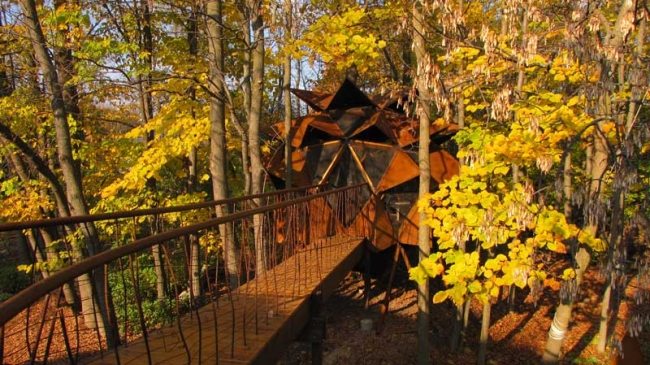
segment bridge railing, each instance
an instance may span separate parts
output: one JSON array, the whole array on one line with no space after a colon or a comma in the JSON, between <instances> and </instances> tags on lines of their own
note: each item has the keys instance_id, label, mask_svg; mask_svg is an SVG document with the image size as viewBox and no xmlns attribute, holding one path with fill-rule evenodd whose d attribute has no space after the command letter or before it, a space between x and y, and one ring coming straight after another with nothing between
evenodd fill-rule
<instances>
[{"instance_id":1,"label":"bridge railing","mask_svg":"<svg viewBox=\"0 0 650 365\"><path fill-rule=\"evenodd\" d=\"M25 278L29 284L34 283L67 266L82 259L115 246L119 246L137 239L212 218L216 216L217 210L222 215L285 201L323 191L324 186L313 186L295 188L233 198L174 206L65 217L18 222L0 223L0 238L3 244L0 250L4 250L2 266L6 268L17 267L29 275L19 275L21 286L25 285ZM68 284L64 291L66 302L76 308L80 306L75 300L77 289ZM154 259L153 267L160 273L160 246L152 247ZM89 242L84 232L93 231L96 242Z\"/></svg>"},{"instance_id":2,"label":"bridge railing","mask_svg":"<svg viewBox=\"0 0 650 365\"><path fill-rule=\"evenodd\" d=\"M322 191L323 186L313 185L233 198L188 204L184 205L92 214L88 215L62 217L16 222L0 223L0 234L14 238L14 244L17 240L21 246L13 256L18 257L22 264L28 264L36 266L34 272L47 277L48 271L57 269L73 261L73 247L81 242L81 230L96 225L99 242L95 249L99 252L125 241L159 233L165 230L176 228L209 218L214 218L217 210L226 214L293 199ZM83 252L87 257L88 252ZM83 251L89 251L86 247Z\"/></svg>"},{"instance_id":3,"label":"bridge railing","mask_svg":"<svg viewBox=\"0 0 650 365\"><path fill-rule=\"evenodd\" d=\"M224 201L218 204L230 204L230 214L216 219L210 215L183 220L175 227L168 226L141 239L137 233L116 238L110 249L56 270L0 304L0 363L75 363L93 356L107 356L116 363L120 363L121 350L135 342L143 345L146 350L143 360L151 362L158 342L151 340L153 333L173 329L188 360L210 353L201 342L201 331L217 331L219 311L228 310L232 319L230 327L220 329L229 333L220 346L229 346L233 358L238 347L246 346L246 333L255 333L278 311L282 301L257 303L257 298L290 298L302 295L303 280L318 275L323 254L343 248L339 241L340 237L367 236L370 228L362 210L361 192L369 188L366 184L326 191L315 187ZM0 225L0 229L36 229L86 223L90 217L74 218L50 220L29 224ZM119 219L137 219L132 212L93 217L94 221L115 221L114 226L119 226ZM65 291L71 289L73 295L79 295L84 287L91 290L90 295L80 299L81 309L69 304ZM197 321L199 332L197 348L184 324L192 318ZM139 216L159 216L163 214L179 214L180 210L138 210ZM199 310L213 310L215 321L202 327ZM283 271L273 269L298 253L308 253ZM190 212L205 208L214 209L214 204L201 203L189 206L182 211ZM253 313L240 300L255 301ZM264 284L246 285L255 277L263 280ZM209 345L212 354L221 337L216 335L217 341ZM241 291L246 290L248 299L242 299Z\"/></svg>"}]
</instances>

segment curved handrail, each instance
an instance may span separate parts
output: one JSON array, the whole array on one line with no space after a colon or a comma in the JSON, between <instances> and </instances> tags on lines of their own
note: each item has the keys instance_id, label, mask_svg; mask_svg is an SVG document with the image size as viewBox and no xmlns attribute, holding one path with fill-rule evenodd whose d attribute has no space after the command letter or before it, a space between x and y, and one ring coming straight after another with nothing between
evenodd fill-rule
<instances>
[{"instance_id":1,"label":"curved handrail","mask_svg":"<svg viewBox=\"0 0 650 365\"><path fill-rule=\"evenodd\" d=\"M232 198L202 202L178 206L153 208L108 213L104 213L45 219L21 222L0 223L0 232L47 227L74 224L93 222L98 221L143 216L178 212L204 208L213 206L237 203L248 200L261 198L288 193L306 190L323 186L324 185L315 185L281 190Z\"/></svg>"},{"instance_id":2,"label":"curved handrail","mask_svg":"<svg viewBox=\"0 0 650 365\"><path fill-rule=\"evenodd\" d=\"M105 251L71 265L58 272L52 274L47 278L33 284L19 292L0 304L0 328L26 308L42 297L74 279L84 274L125 256L141 251L169 240L196 233L202 230L220 225L244 218L306 202L332 194L367 186L367 182L355 185L329 190L311 195L227 215L223 217L212 219L185 227L175 229L140 239L128 244Z\"/></svg>"}]
</instances>

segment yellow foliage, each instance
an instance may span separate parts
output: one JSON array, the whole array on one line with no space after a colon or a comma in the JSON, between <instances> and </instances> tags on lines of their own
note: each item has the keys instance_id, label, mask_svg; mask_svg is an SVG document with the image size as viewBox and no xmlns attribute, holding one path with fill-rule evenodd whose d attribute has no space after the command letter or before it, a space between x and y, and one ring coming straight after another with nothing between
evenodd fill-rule
<instances>
[{"instance_id":1,"label":"yellow foliage","mask_svg":"<svg viewBox=\"0 0 650 365\"><path fill-rule=\"evenodd\" d=\"M312 51L312 59L318 56L326 63L339 70L344 70L355 65L361 74L376 67L376 61L380 56L381 49L386 47L386 42L373 33L362 23L372 17L376 22L378 18L394 17L395 15L380 9L370 11L360 6L353 6L335 15L323 15L309 27L301 39L297 40L288 48L294 57L299 58L303 57L306 49Z\"/></svg>"}]
</instances>

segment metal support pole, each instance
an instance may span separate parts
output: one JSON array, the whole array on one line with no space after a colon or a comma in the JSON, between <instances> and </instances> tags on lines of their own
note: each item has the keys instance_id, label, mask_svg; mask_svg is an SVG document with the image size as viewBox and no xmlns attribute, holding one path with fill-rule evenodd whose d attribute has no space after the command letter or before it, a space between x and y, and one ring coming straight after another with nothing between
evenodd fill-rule
<instances>
[{"instance_id":1,"label":"metal support pole","mask_svg":"<svg viewBox=\"0 0 650 365\"><path fill-rule=\"evenodd\" d=\"M369 308L370 297L371 283L371 261L369 249L365 246L364 253L364 271L362 275L364 283L364 308L367 309Z\"/></svg>"},{"instance_id":2,"label":"metal support pole","mask_svg":"<svg viewBox=\"0 0 650 365\"><path fill-rule=\"evenodd\" d=\"M317 288L317 291L311 296L310 303L311 319L310 334L312 365L322 365L323 359L323 341L326 335L326 326L325 319L322 315L322 305L323 299L321 290Z\"/></svg>"}]
</instances>

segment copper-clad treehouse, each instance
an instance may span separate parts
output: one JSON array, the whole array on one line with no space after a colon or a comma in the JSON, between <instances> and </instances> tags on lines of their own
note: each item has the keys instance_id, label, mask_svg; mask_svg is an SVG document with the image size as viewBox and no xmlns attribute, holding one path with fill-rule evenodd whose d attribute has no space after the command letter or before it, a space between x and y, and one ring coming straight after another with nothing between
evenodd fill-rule
<instances>
[{"instance_id":1,"label":"copper-clad treehouse","mask_svg":"<svg viewBox=\"0 0 650 365\"><path fill-rule=\"evenodd\" d=\"M374 194L360 197L364 207L351 213L352 218L345 222L341 222L342 226L350 226L363 219L358 215L365 214L375 223L373 232L369 232L372 243L377 250L383 250L394 244L395 240L407 244L417 244L417 229L418 217L416 205L419 173L417 161L418 120L406 115L396 99L388 96L371 99L350 81L346 79L336 92L331 94L302 90L291 91L312 108L312 113L293 121L291 132L292 160L292 185L301 186L324 184L335 188L367 182ZM458 130L455 125L439 128L432 127L430 161L433 186L456 174L459 169L458 161L439 145L448 139ZM284 146L280 146L267 164L267 170L274 184L280 188L285 187ZM281 123L274 126L278 135L284 135Z\"/></svg>"}]
</instances>

